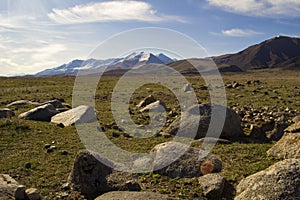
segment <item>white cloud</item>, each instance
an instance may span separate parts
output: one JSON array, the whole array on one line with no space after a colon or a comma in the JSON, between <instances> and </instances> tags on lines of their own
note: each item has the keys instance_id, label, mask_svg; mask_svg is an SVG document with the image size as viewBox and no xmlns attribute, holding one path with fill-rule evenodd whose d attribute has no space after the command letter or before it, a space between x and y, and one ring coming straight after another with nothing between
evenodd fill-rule
<instances>
[{"instance_id":1,"label":"white cloud","mask_svg":"<svg viewBox=\"0 0 300 200\"><path fill-rule=\"evenodd\" d=\"M207 0L208 4L212 6L218 7L224 10L229 12L252 16L266 17L277 18L296 17L300 17L300 0Z\"/></svg>"},{"instance_id":2,"label":"white cloud","mask_svg":"<svg viewBox=\"0 0 300 200\"><path fill-rule=\"evenodd\" d=\"M237 37L244 37L256 35L262 34L261 32L257 32L253 30L249 29L242 29L234 28L236 29L222 30L222 34L226 36Z\"/></svg>"},{"instance_id":3,"label":"white cloud","mask_svg":"<svg viewBox=\"0 0 300 200\"><path fill-rule=\"evenodd\" d=\"M184 23L184 20L177 16L168 15L162 14L158 14L156 10L154 10L150 4L145 2L133 0L117 0L115 1L108 1L95 3L91 3L83 5L77 5L73 7L66 9L53 9L51 13L48 14L48 17L57 23L62 24L70 24L83 23L98 22L121 21L129 21L133 20L136 21L157 22L171 20L179 21Z\"/></svg>"}]
</instances>

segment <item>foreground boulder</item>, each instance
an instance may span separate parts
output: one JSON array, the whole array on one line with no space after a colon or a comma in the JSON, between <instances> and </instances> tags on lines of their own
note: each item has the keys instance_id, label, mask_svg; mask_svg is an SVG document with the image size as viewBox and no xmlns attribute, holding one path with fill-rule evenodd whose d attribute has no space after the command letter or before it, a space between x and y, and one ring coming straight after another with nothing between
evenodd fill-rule
<instances>
[{"instance_id":1,"label":"foreground boulder","mask_svg":"<svg viewBox=\"0 0 300 200\"><path fill-rule=\"evenodd\" d=\"M181 118L179 117L165 130L164 135L175 135L179 129L181 120L182 119L181 129L185 131L183 135L190 137L188 134L193 132L197 129L197 133L194 139L197 139L205 137L210 123L211 117L212 106L209 104L203 104L195 106L190 108L185 112L183 114ZM244 134L241 125L241 121L239 115L237 115L235 111L229 108L225 108L218 105L214 105L217 111L219 109L221 110L226 109L226 116L224 126L220 137L226 139L238 139L244 136ZM200 112L200 116L196 115ZM219 119L214 119L217 120Z\"/></svg>"},{"instance_id":2,"label":"foreground boulder","mask_svg":"<svg viewBox=\"0 0 300 200\"><path fill-rule=\"evenodd\" d=\"M198 180L201 186L202 186L203 194L209 199L217 200L221 198L225 183L225 178L218 174L208 174L206 175L201 177L200 176Z\"/></svg>"},{"instance_id":3,"label":"foreground boulder","mask_svg":"<svg viewBox=\"0 0 300 200\"><path fill-rule=\"evenodd\" d=\"M289 199L296 199L300 197L300 159L288 159L283 161L282 161L275 164L265 170L252 175L244 179L238 184L237 189L237 195L234 200L257 199L270 199L274 200Z\"/></svg>"},{"instance_id":4,"label":"foreground boulder","mask_svg":"<svg viewBox=\"0 0 300 200\"><path fill-rule=\"evenodd\" d=\"M87 150L81 150L77 155L74 164L73 169L69 177L69 182L75 190L79 191L84 196L89 199L93 199L102 194L106 192L113 191L140 191L141 189L137 181L133 180L131 174L123 172L118 172L107 166L115 166L108 159L102 158L97 154L91 152Z\"/></svg>"},{"instance_id":5,"label":"foreground boulder","mask_svg":"<svg viewBox=\"0 0 300 200\"><path fill-rule=\"evenodd\" d=\"M94 108L90 106L82 105L67 111L60 113L56 115L51 118L51 122L57 124L63 124L63 126L70 126L76 124L84 123L88 123L96 121L97 119Z\"/></svg>"},{"instance_id":6,"label":"foreground boulder","mask_svg":"<svg viewBox=\"0 0 300 200\"><path fill-rule=\"evenodd\" d=\"M180 177L181 178L189 178L198 177L204 174L212 173L216 172L220 172L222 168L222 163L220 159L213 155L201 156L201 150L191 147L187 147L186 145L176 142L167 142L155 146L151 151L150 154L154 160L152 164L152 171L159 174L168 176L172 178Z\"/></svg>"},{"instance_id":7,"label":"foreground boulder","mask_svg":"<svg viewBox=\"0 0 300 200\"><path fill-rule=\"evenodd\" d=\"M5 109L0 109L0 118L9 118L15 115L15 113L11 110L7 108L3 108Z\"/></svg>"},{"instance_id":8,"label":"foreground boulder","mask_svg":"<svg viewBox=\"0 0 300 200\"><path fill-rule=\"evenodd\" d=\"M6 174L0 174L0 199L7 200L11 200L15 199L15 192L19 185L20 184L8 175Z\"/></svg>"},{"instance_id":9,"label":"foreground boulder","mask_svg":"<svg viewBox=\"0 0 300 200\"><path fill-rule=\"evenodd\" d=\"M292 133L300 132L300 121L297 122L293 124L287 128L286 127L285 132Z\"/></svg>"},{"instance_id":10,"label":"foreground boulder","mask_svg":"<svg viewBox=\"0 0 300 200\"><path fill-rule=\"evenodd\" d=\"M272 148L267 151L268 155L277 156L277 157L286 159L291 158L300 158L300 132L298 133L286 133Z\"/></svg>"},{"instance_id":11,"label":"foreground boulder","mask_svg":"<svg viewBox=\"0 0 300 200\"><path fill-rule=\"evenodd\" d=\"M51 121L51 117L57 114L58 112L52 104L47 104L40 106L30 110L26 112L19 115L20 120L21 119L32 120L41 121L45 121L49 122Z\"/></svg>"},{"instance_id":12,"label":"foreground boulder","mask_svg":"<svg viewBox=\"0 0 300 200\"><path fill-rule=\"evenodd\" d=\"M128 192L122 191L124 192L118 191L114 192L110 192L102 195L95 199L96 200L170 200L173 198L171 198L166 195L150 192Z\"/></svg>"}]
</instances>

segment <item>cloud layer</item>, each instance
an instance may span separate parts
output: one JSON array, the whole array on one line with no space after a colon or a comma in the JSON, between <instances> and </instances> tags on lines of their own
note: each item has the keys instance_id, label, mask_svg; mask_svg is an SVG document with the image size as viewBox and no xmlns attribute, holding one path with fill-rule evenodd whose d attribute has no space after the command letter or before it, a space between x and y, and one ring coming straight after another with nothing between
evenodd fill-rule
<instances>
[{"instance_id":1,"label":"cloud layer","mask_svg":"<svg viewBox=\"0 0 300 200\"><path fill-rule=\"evenodd\" d=\"M236 29L222 30L222 34L226 36L237 37L245 37L250 36L263 34L261 32L257 32L253 30L249 29L242 29L234 28Z\"/></svg>"},{"instance_id":2,"label":"cloud layer","mask_svg":"<svg viewBox=\"0 0 300 200\"><path fill-rule=\"evenodd\" d=\"M134 21L157 22L171 20L179 21L184 22L180 17L174 16L169 15L159 14L154 10L150 4L145 2L132 0L118 0L116 1L110 1L94 3L91 3L83 5L77 5L73 7L65 9L53 9L51 13L48 14L48 17L57 23L62 24L71 24L82 23L99 22L124 21Z\"/></svg>"},{"instance_id":3,"label":"cloud layer","mask_svg":"<svg viewBox=\"0 0 300 200\"><path fill-rule=\"evenodd\" d=\"M238 0L240 1L234 0L207 0L208 4L212 6L218 7L226 11L245 15L264 17L279 18L295 17L299 17L300 15L300 1L298 0Z\"/></svg>"}]
</instances>

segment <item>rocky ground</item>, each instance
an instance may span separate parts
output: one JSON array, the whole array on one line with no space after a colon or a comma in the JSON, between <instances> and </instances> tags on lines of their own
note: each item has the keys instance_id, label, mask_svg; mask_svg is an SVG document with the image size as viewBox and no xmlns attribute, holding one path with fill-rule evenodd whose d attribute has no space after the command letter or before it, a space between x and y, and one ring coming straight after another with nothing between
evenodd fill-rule
<instances>
[{"instance_id":1,"label":"rocky ground","mask_svg":"<svg viewBox=\"0 0 300 200\"><path fill-rule=\"evenodd\" d=\"M181 152L184 147L171 141L179 127L178 122L180 114L178 101L168 89L155 85L147 85L138 89L133 95L129 103L129 111L133 121L139 125L138 129L131 132L125 132L121 124L116 124L109 108L112 89L117 80L117 77L105 77L96 94L96 108L83 105L71 110L72 86L74 79L70 77L36 78L1 78L0 99L0 124L1 128L0 151L1 160L0 165L0 197L14 199L17 194L19 199L95 199L169 199L253 199L257 198L270 199L297 199L300 195L299 169L300 147L299 141L300 91L299 74L290 72L283 75L276 71L223 76L228 99L227 115L220 139L211 138L203 140L210 121L212 108L221 109L221 107L209 104L209 92L212 88L197 77L188 77L192 85L183 85L180 89L187 93L191 91L191 86L195 89L199 102L198 108L202 114L200 120L194 113L195 107L188 108L182 114L187 132L181 136L194 139L192 146L175 162L164 168L159 167L175 152ZM114 170L104 165L96 159L97 155L93 155L88 151L81 151L84 147L77 134L74 124L94 122L100 120L99 129L116 145L128 151L150 153L150 160L136 161L138 167L147 167L154 173L131 174ZM147 111L163 108L168 112L164 128L160 131L146 132L143 128L151 121ZM199 152L206 150L204 146L213 143L218 143L207 157L199 159ZM188 134L194 130L195 122L201 124L194 136ZM141 139L146 133L152 137ZM125 118L121 123L127 123ZM156 116L159 122L160 116Z\"/></svg>"}]
</instances>

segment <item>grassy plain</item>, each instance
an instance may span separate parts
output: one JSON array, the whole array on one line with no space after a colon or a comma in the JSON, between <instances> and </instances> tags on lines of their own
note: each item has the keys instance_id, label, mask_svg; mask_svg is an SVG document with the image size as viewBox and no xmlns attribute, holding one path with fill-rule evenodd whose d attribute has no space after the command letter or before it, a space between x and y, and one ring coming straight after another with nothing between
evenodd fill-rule
<instances>
[{"instance_id":1,"label":"grassy plain","mask_svg":"<svg viewBox=\"0 0 300 200\"><path fill-rule=\"evenodd\" d=\"M61 189L61 185L66 182L74 161L77 152L84 147L77 134L75 127L68 127L62 128L46 122L41 122L21 120L17 118L19 114L34 107L30 106L14 107L16 115L11 118L12 124L7 126L6 119L0 119L0 173L7 173L26 186L38 188L45 199L53 199ZM222 75L225 84L235 81L245 85L245 87L234 89L226 89L228 105L237 107L250 106L260 109L265 106L284 109L288 107L294 110L300 111L300 71L260 71L237 74L226 74ZM221 157L224 165L222 173L227 181L226 185L227 191L224 195L224 199L231 199L235 193L228 190L233 187L243 178L266 168L278 160L272 157L267 156L266 152L274 143L248 143L236 142L232 144L219 144L214 147L213 152ZM74 77L47 77L43 78L25 77L0 78L0 107L5 108L7 103L13 100L27 99L42 102L57 98L63 98L67 104L72 105L72 96ZM188 199L201 198L199 183L195 180L173 179L153 174L146 174L141 176L141 184L144 190L150 190L168 194L171 196ZM167 88L157 85L146 85L135 91L129 103L133 111L132 119L138 124L146 124L148 119L134 110L135 105L145 97L151 94L156 98L166 103L167 107L175 112L180 113L178 101L175 96ZM110 100L114 86L117 82L118 77L109 76L102 77L95 96L96 100L96 107L101 126L107 127L114 122L110 107ZM108 138L121 148L133 152L147 152L157 144L171 140L170 138L158 137L153 137L145 139L130 138L124 137L123 133L119 131L120 137L112 137L113 129L105 128ZM208 102L210 98L208 92L199 88L206 85L201 77L189 76L187 78L196 90L197 97L199 102ZM45 144L52 144L58 147L56 151L49 153L44 149ZM263 83L259 85L246 85L247 80L259 80ZM29 169L24 168L28 161L33 166ZM62 150L67 150L68 155L61 155ZM175 118L167 118L171 121ZM271 98L273 96L281 98Z\"/></svg>"}]
</instances>

